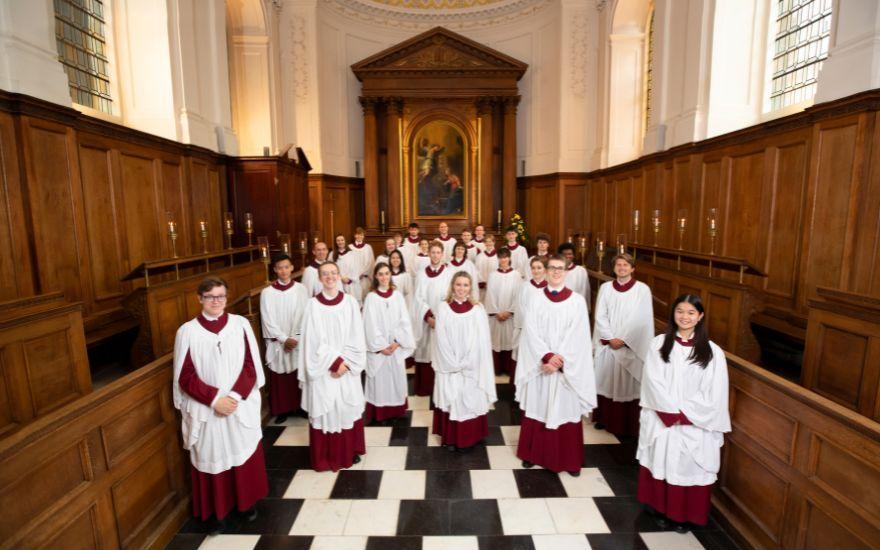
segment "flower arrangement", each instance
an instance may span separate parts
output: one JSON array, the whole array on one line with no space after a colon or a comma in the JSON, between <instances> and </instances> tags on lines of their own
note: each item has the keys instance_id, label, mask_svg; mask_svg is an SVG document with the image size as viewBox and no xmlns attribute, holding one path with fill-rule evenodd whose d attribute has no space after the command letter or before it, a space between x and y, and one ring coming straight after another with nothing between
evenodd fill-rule
<instances>
[{"instance_id":1,"label":"flower arrangement","mask_svg":"<svg viewBox=\"0 0 880 550\"><path fill-rule=\"evenodd\" d=\"M510 219L510 226L516 229L517 235L517 242L521 245L528 246L529 242L529 236L524 219L518 213L514 213Z\"/></svg>"}]
</instances>

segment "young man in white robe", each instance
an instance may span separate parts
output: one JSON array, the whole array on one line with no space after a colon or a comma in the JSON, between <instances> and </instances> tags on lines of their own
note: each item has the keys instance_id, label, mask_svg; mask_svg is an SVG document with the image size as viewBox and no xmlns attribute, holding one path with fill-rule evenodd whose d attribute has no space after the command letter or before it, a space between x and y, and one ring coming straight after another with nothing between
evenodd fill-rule
<instances>
[{"instance_id":1,"label":"young man in white robe","mask_svg":"<svg viewBox=\"0 0 880 550\"><path fill-rule=\"evenodd\" d=\"M332 262L326 262L320 268L319 273L324 289L308 302L303 321L300 347L304 398L309 414L309 443L312 468L317 471L337 471L357 463L366 451L362 415L366 406L360 377L366 366L366 349L363 320L357 301L350 295L337 291L336 281L339 276L338 266Z\"/></svg>"},{"instance_id":2,"label":"young man in white robe","mask_svg":"<svg viewBox=\"0 0 880 550\"><path fill-rule=\"evenodd\" d=\"M403 251L406 264L412 268L414 265L413 258L419 253L422 237L420 237L420 228L418 223L413 222L408 225L408 234L401 245L401 250Z\"/></svg>"},{"instance_id":3,"label":"young man in white robe","mask_svg":"<svg viewBox=\"0 0 880 550\"><path fill-rule=\"evenodd\" d=\"M628 254L620 254L613 259L612 264L616 279L600 285L595 308L595 322L593 334L594 359L598 399L598 405L592 419L598 428L620 436L637 436L638 432L640 383L643 365L654 336L654 325L651 290L646 285L634 279L635 259Z\"/></svg>"},{"instance_id":4,"label":"young man in white robe","mask_svg":"<svg viewBox=\"0 0 880 550\"><path fill-rule=\"evenodd\" d=\"M376 257L372 267L374 269L377 264L381 263L389 264L389 256L391 252L397 249L397 246L393 237L385 239L385 247L382 253Z\"/></svg>"},{"instance_id":5,"label":"young man in white robe","mask_svg":"<svg viewBox=\"0 0 880 550\"><path fill-rule=\"evenodd\" d=\"M433 400L435 404L432 433L440 436L442 444L451 450L466 451L488 436L488 410L497 399L486 310L475 300L476 288L469 274L458 272L452 278L447 298L438 305L436 314L435 337L432 343L432 364L436 372Z\"/></svg>"},{"instance_id":6,"label":"young man in white robe","mask_svg":"<svg viewBox=\"0 0 880 550\"><path fill-rule=\"evenodd\" d=\"M474 227L473 236L473 241L476 247L482 252L485 250L485 236L486 238L485 225L479 224Z\"/></svg>"},{"instance_id":7,"label":"young man in white robe","mask_svg":"<svg viewBox=\"0 0 880 550\"><path fill-rule=\"evenodd\" d=\"M385 426L389 420L406 416L408 388L406 372L406 360L415 350L415 339L410 315L404 295L393 285L391 267L385 263L376 265L373 275L373 288L366 298L363 310L367 351L365 394L366 404L365 419L367 423L375 421Z\"/></svg>"},{"instance_id":8,"label":"young man in white robe","mask_svg":"<svg viewBox=\"0 0 880 550\"><path fill-rule=\"evenodd\" d=\"M314 258L312 262L306 266L302 274L301 282L307 291L310 298L321 291L323 287L318 276L318 267L328 260L329 250L326 243L319 241L314 244L312 252ZM343 291L343 284L340 279L337 284L339 290Z\"/></svg>"},{"instance_id":9,"label":"young man in white robe","mask_svg":"<svg viewBox=\"0 0 880 550\"><path fill-rule=\"evenodd\" d=\"M361 292L359 301L362 305L363 299L369 291L371 287L370 277L375 263L373 247L365 242L365 230L360 227L356 227L354 234L354 240L349 246L357 259L356 263L359 271L358 280L361 286Z\"/></svg>"},{"instance_id":10,"label":"young man in white robe","mask_svg":"<svg viewBox=\"0 0 880 550\"><path fill-rule=\"evenodd\" d=\"M536 247L536 253L533 257L542 258L546 262L550 255L550 236L546 233L540 232L535 235Z\"/></svg>"},{"instance_id":11,"label":"young man in white robe","mask_svg":"<svg viewBox=\"0 0 880 550\"><path fill-rule=\"evenodd\" d=\"M438 226L439 235L437 239L442 245L444 249L444 262L448 263L452 257L453 248L457 240L449 234L448 224L445 222L441 222Z\"/></svg>"},{"instance_id":12,"label":"young man in white robe","mask_svg":"<svg viewBox=\"0 0 880 550\"><path fill-rule=\"evenodd\" d=\"M447 297L452 271L443 261L443 245L436 241L429 245L430 263L418 276L415 288L415 295L412 306L414 330L420 335L414 356L415 362L414 393L420 396L432 396L434 385L434 370L431 365L432 358L431 351L435 335L435 316L438 307Z\"/></svg>"},{"instance_id":13,"label":"young man in white robe","mask_svg":"<svg viewBox=\"0 0 880 550\"><path fill-rule=\"evenodd\" d=\"M289 414L297 414L301 409L301 391L298 378L299 356L296 349L301 339L301 323L304 310L311 295L301 283L292 280L293 264L289 256L283 255L274 259L273 270L277 278L272 284L263 289L260 296L260 316L265 347L265 354L269 377L269 402L271 415L276 416L275 423L282 424Z\"/></svg>"},{"instance_id":14,"label":"young man in white robe","mask_svg":"<svg viewBox=\"0 0 880 550\"><path fill-rule=\"evenodd\" d=\"M543 290L543 295L534 299L524 325L519 344L515 397L523 411L517 455L526 468L538 465L555 472L565 471L576 477L580 474L583 458L582 417L590 413L596 405L596 396L588 313L584 301L565 286L565 262L560 256L553 256L548 260L547 273L548 285Z\"/></svg>"},{"instance_id":15,"label":"young man in white robe","mask_svg":"<svg viewBox=\"0 0 880 550\"><path fill-rule=\"evenodd\" d=\"M558 246L558 253L565 259L567 272L565 285L577 294L583 297L587 305L588 311L591 300L590 291L590 286L588 274L584 267L576 264L575 259L574 245L568 242L564 242Z\"/></svg>"},{"instance_id":16,"label":"young man in white robe","mask_svg":"<svg viewBox=\"0 0 880 550\"><path fill-rule=\"evenodd\" d=\"M517 237L518 233L514 227L508 227L505 234L506 242L505 246L511 253L511 265L515 271L517 271L524 280L529 277L530 271L528 266L529 262L529 257L525 248L517 243Z\"/></svg>"},{"instance_id":17,"label":"young man in white robe","mask_svg":"<svg viewBox=\"0 0 880 550\"><path fill-rule=\"evenodd\" d=\"M472 280L477 280L478 276L477 269L474 263L467 258L467 249L464 243L458 241L453 248L453 255L448 264L453 273L453 274L459 271L466 271L472 278Z\"/></svg>"},{"instance_id":18,"label":"young man in white robe","mask_svg":"<svg viewBox=\"0 0 880 550\"><path fill-rule=\"evenodd\" d=\"M193 515L206 522L214 517L210 532L214 535L225 530L225 518L234 507L251 521L257 518L256 502L267 496L269 489L262 443L260 388L265 384L258 344L249 321L244 317L225 313L229 288L223 279L208 276L197 288L202 311L195 319L183 324L177 331L174 348L173 404L180 411L183 446L189 451Z\"/></svg>"},{"instance_id":19,"label":"young man in white robe","mask_svg":"<svg viewBox=\"0 0 880 550\"><path fill-rule=\"evenodd\" d=\"M517 345L518 334L514 318L517 313L518 300L523 281L518 272L514 271L511 265L510 251L505 248L498 251L499 268L489 276L484 304L489 317L489 323L493 355L494 371L496 375L506 374L510 376L511 381L515 380L516 363L513 359L512 354Z\"/></svg>"},{"instance_id":20,"label":"young man in white robe","mask_svg":"<svg viewBox=\"0 0 880 550\"><path fill-rule=\"evenodd\" d=\"M413 257L411 262L404 257L408 269L412 276L413 282L413 293L415 290L415 284L418 280L418 276L431 262L429 253L430 243L427 239L422 239L419 244L419 252Z\"/></svg>"},{"instance_id":21,"label":"young man in white robe","mask_svg":"<svg viewBox=\"0 0 880 550\"><path fill-rule=\"evenodd\" d=\"M688 524L705 525L708 521L712 486L717 479L724 434L731 431L728 403L729 392L727 366L724 351L709 339L700 296L681 295L672 305L666 333L655 337L645 362L641 384L641 403L640 431L636 457L640 464L637 499L657 515L657 523L665 529L670 520L675 523L675 530L683 533L690 529Z\"/></svg>"},{"instance_id":22,"label":"young man in white robe","mask_svg":"<svg viewBox=\"0 0 880 550\"><path fill-rule=\"evenodd\" d=\"M360 283L361 267L362 260L347 246L345 236L339 233L335 238L335 249L332 257L332 261L337 264L339 272L338 281L342 283L342 287L344 292L351 295L361 304L363 299L362 287Z\"/></svg>"},{"instance_id":23,"label":"young man in white robe","mask_svg":"<svg viewBox=\"0 0 880 550\"><path fill-rule=\"evenodd\" d=\"M484 241L485 247L483 251L477 258L476 267L477 267L478 285L481 301L485 299L486 286L490 275L498 269L498 264L497 251L494 246L495 242L494 236L490 234L486 236Z\"/></svg>"},{"instance_id":24,"label":"young man in white robe","mask_svg":"<svg viewBox=\"0 0 880 550\"><path fill-rule=\"evenodd\" d=\"M475 263L477 256L482 252L473 240L471 229L466 228L461 231L461 242L466 248L467 253L466 258Z\"/></svg>"}]
</instances>

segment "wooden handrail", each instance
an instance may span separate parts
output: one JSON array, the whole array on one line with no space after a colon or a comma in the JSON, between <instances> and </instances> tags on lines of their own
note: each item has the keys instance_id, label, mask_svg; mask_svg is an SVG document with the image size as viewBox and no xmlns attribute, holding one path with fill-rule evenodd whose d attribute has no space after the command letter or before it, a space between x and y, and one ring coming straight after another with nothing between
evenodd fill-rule
<instances>
[{"instance_id":1,"label":"wooden handrail","mask_svg":"<svg viewBox=\"0 0 880 550\"><path fill-rule=\"evenodd\" d=\"M185 265L195 263L201 263L216 258L224 258L233 255L251 252L259 252L259 247L254 245L197 254L175 258L166 258L144 261L136 267L124 277L120 280L125 281L141 278L147 270L165 267L172 267Z\"/></svg>"},{"instance_id":2,"label":"wooden handrail","mask_svg":"<svg viewBox=\"0 0 880 550\"><path fill-rule=\"evenodd\" d=\"M602 272L590 269L585 266L585 268L588 272L588 276L603 282L612 281L614 278ZM664 307L666 307L670 304L660 299L652 293L652 301Z\"/></svg>"}]
</instances>

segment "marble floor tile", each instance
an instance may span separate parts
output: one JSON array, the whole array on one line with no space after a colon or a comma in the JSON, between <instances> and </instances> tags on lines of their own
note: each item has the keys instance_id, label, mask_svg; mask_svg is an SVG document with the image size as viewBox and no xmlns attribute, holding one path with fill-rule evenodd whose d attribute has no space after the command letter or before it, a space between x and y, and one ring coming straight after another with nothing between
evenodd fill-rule
<instances>
[{"instance_id":1,"label":"marble floor tile","mask_svg":"<svg viewBox=\"0 0 880 550\"><path fill-rule=\"evenodd\" d=\"M295 474L290 484L284 494L282 498L319 499L325 499L329 498L335 484L339 472L317 472L313 470L298 470Z\"/></svg>"},{"instance_id":2,"label":"marble floor tile","mask_svg":"<svg viewBox=\"0 0 880 550\"><path fill-rule=\"evenodd\" d=\"M563 486L568 497L584 497L607 496L615 496L614 492L605 479L599 468L582 468L580 477L573 477L565 472L557 474Z\"/></svg>"},{"instance_id":3,"label":"marble floor tile","mask_svg":"<svg viewBox=\"0 0 880 550\"><path fill-rule=\"evenodd\" d=\"M703 550L703 546L693 533L680 534L675 532L657 532L655 533L641 533L640 535L649 550Z\"/></svg>"},{"instance_id":4,"label":"marble floor tile","mask_svg":"<svg viewBox=\"0 0 880 550\"><path fill-rule=\"evenodd\" d=\"M402 470L406 469L407 453L407 447L367 447L367 453L362 458L363 470Z\"/></svg>"},{"instance_id":5,"label":"marble floor tile","mask_svg":"<svg viewBox=\"0 0 880 550\"><path fill-rule=\"evenodd\" d=\"M569 534L557 534L555 535L533 535L532 537L534 544L536 550L590 550L590 546L585 535Z\"/></svg>"},{"instance_id":6,"label":"marble floor tile","mask_svg":"<svg viewBox=\"0 0 880 550\"><path fill-rule=\"evenodd\" d=\"M470 477L471 487L474 499L520 498L520 496L512 470L470 470Z\"/></svg>"},{"instance_id":7,"label":"marble floor tile","mask_svg":"<svg viewBox=\"0 0 880 550\"><path fill-rule=\"evenodd\" d=\"M489 458L491 469L522 469L523 467L520 459L516 457L516 447L510 446L490 446L485 448Z\"/></svg>"},{"instance_id":8,"label":"marble floor tile","mask_svg":"<svg viewBox=\"0 0 880 550\"><path fill-rule=\"evenodd\" d=\"M556 533L554 522L544 499L498 499L498 506L505 535L511 535L524 534L528 535L541 534L552 534Z\"/></svg>"},{"instance_id":9,"label":"marble floor tile","mask_svg":"<svg viewBox=\"0 0 880 550\"><path fill-rule=\"evenodd\" d=\"M286 428L284 430L275 442L275 446L303 446L308 447L309 443L309 426L291 426Z\"/></svg>"},{"instance_id":10,"label":"marble floor tile","mask_svg":"<svg viewBox=\"0 0 880 550\"><path fill-rule=\"evenodd\" d=\"M381 426L383 427L364 427L365 442L367 447L389 446L392 432L392 427Z\"/></svg>"},{"instance_id":11,"label":"marble floor tile","mask_svg":"<svg viewBox=\"0 0 880 550\"><path fill-rule=\"evenodd\" d=\"M344 535L389 536L396 535L400 500L359 500L352 503L344 530Z\"/></svg>"},{"instance_id":12,"label":"marble floor tile","mask_svg":"<svg viewBox=\"0 0 880 550\"><path fill-rule=\"evenodd\" d=\"M448 536L438 537L433 536L429 537L423 537L422 550L479 550L478 539L474 536Z\"/></svg>"},{"instance_id":13,"label":"marble floor tile","mask_svg":"<svg viewBox=\"0 0 880 550\"><path fill-rule=\"evenodd\" d=\"M382 473L382 478L378 496L379 499L424 499L426 491L426 471L422 470L390 470Z\"/></svg>"},{"instance_id":14,"label":"marble floor tile","mask_svg":"<svg viewBox=\"0 0 880 550\"><path fill-rule=\"evenodd\" d=\"M309 550L364 550L367 545L367 536L315 536L313 542Z\"/></svg>"},{"instance_id":15,"label":"marble floor tile","mask_svg":"<svg viewBox=\"0 0 880 550\"><path fill-rule=\"evenodd\" d=\"M222 534L219 535L206 537L199 547L199 550L251 550L255 548L261 535Z\"/></svg>"},{"instance_id":16,"label":"marble floor tile","mask_svg":"<svg viewBox=\"0 0 880 550\"><path fill-rule=\"evenodd\" d=\"M601 514L591 498L547 498L546 503L555 526L557 533L564 534L609 533L610 531Z\"/></svg>"},{"instance_id":17,"label":"marble floor tile","mask_svg":"<svg viewBox=\"0 0 880 550\"><path fill-rule=\"evenodd\" d=\"M290 531L290 535L342 535L352 501L343 499L331 500L306 500L303 505Z\"/></svg>"}]
</instances>

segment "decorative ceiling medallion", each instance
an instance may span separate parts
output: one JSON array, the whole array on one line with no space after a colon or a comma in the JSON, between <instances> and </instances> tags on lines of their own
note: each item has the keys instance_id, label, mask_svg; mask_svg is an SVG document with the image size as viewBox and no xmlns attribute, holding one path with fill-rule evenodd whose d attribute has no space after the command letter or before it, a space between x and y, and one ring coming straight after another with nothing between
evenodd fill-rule
<instances>
[{"instance_id":1,"label":"decorative ceiling medallion","mask_svg":"<svg viewBox=\"0 0 880 550\"><path fill-rule=\"evenodd\" d=\"M415 9L433 9L437 10L452 9L468 8L476 6L483 6L501 2L505 0L367 0L376 3L391 6Z\"/></svg>"},{"instance_id":2,"label":"decorative ceiling medallion","mask_svg":"<svg viewBox=\"0 0 880 550\"><path fill-rule=\"evenodd\" d=\"M356 19L374 25L407 29L424 30L440 25L455 29L483 28L511 22L534 15L554 2L551 0L329 0L320 4L347 18Z\"/></svg>"}]
</instances>

